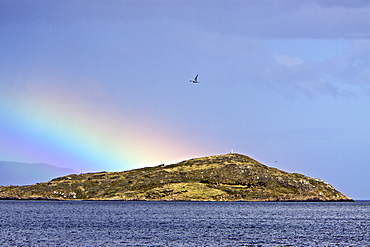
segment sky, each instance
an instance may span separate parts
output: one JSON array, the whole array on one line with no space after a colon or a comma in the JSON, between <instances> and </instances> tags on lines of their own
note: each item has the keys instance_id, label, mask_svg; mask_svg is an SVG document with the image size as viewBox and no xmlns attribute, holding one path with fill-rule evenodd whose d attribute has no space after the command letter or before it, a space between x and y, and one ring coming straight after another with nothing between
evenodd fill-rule
<instances>
[{"instance_id":1,"label":"sky","mask_svg":"<svg viewBox=\"0 0 370 247\"><path fill-rule=\"evenodd\" d=\"M357 200L370 198L370 1L354 0L269 0L234 1L162 0L86 1L0 0L0 161L43 163L72 169L82 172L107 171L121 171L162 164L172 164L186 159L227 153L231 151L249 156L264 164L289 172L295 172L327 181L342 193ZM194 84L189 81L197 75L200 83Z\"/></svg>"}]
</instances>

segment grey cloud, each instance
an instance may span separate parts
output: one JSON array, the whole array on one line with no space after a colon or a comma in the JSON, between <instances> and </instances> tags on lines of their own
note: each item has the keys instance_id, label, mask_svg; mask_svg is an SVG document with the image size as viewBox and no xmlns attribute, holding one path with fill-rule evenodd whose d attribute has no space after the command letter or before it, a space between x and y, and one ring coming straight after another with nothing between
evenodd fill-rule
<instances>
[{"instance_id":1,"label":"grey cloud","mask_svg":"<svg viewBox=\"0 0 370 247\"><path fill-rule=\"evenodd\" d=\"M183 22L196 24L208 30L226 34L241 35L246 37L263 38L348 38L352 39L361 38L370 38L369 28L370 24L370 6L369 1L333 1L329 0L305 1L286 0L274 1L260 0L244 1L132 1L63 1L1 1L0 6L0 24L27 21L45 21L61 23L79 21L86 19L94 19L106 21L125 22L129 21L176 20Z\"/></svg>"},{"instance_id":2,"label":"grey cloud","mask_svg":"<svg viewBox=\"0 0 370 247\"><path fill-rule=\"evenodd\" d=\"M311 1L313 0L309 0L307 1L315 2L319 5L325 7L337 7L354 8L358 8L365 7L370 5L370 2L367 0L328 0L322 1L324 0L319 0Z\"/></svg>"},{"instance_id":3,"label":"grey cloud","mask_svg":"<svg viewBox=\"0 0 370 247\"><path fill-rule=\"evenodd\" d=\"M352 45L349 49L344 55L340 57L336 56L329 59L323 63L323 67L326 73L332 78L345 84L359 86L364 86L369 87L370 77L370 41L366 40L357 40L352 42Z\"/></svg>"}]
</instances>

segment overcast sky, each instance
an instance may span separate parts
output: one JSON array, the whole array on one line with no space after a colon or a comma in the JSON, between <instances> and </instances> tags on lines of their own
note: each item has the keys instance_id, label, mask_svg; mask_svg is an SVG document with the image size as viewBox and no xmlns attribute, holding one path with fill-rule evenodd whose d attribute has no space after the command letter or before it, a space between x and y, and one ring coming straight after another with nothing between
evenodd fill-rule
<instances>
[{"instance_id":1,"label":"overcast sky","mask_svg":"<svg viewBox=\"0 0 370 247\"><path fill-rule=\"evenodd\" d=\"M189 158L228 153L232 148L235 152L247 155L269 166L325 180L346 195L355 199L370 199L370 63L370 1L350 0L203 1L15 1L1 0L0 5L0 160L35 163L42 162L83 172L96 171L118 171L147 166L175 163ZM199 73L199 84L192 84L189 80Z\"/></svg>"}]
</instances>

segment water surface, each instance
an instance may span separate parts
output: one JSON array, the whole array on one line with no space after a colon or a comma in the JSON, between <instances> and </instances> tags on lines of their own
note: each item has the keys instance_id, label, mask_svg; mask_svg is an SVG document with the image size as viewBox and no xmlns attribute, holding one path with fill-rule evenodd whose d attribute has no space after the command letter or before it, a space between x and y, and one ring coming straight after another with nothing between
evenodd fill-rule
<instances>
[{"instance_id":1,"label":"water surface","mask_svg":"<svg viewBox=\"0 0 370 247\"><path fill-rule=\"evenodd\" d=\"M309 203L297 202L293 203L255 202L135 202L113 201L0 201L1 212L0 217L0 246L288 246L370 246L370 201L346 202Z\"/></svg>"}]
</instances>

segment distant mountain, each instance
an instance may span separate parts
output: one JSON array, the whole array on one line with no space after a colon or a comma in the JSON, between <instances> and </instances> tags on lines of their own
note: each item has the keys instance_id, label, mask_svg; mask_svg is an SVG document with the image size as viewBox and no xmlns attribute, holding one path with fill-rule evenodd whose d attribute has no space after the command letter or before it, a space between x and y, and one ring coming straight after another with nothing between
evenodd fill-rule
<instances>
[{"instance_id":1,"label":"distant mountain","mask_svg":"<svg viewBox=\"0 0 370 247\"><path fill-rule=\"evenodd\" d=\"M54 178L71 174L79 173L72 169L56 167L54 166L42 163L31 163L33 164L14 162L0 161L0 186L15 185L28 185L48 181Z\"/></svg>"},{"instance_id":2,"label":"distant mountain","mask_svg":"<svg viewBox=\"0 0 370 247\"><path fill-rule=\"evenodd\" d=\"M322 180L312 178L296 173L288 173L262 164L247 156L236 154L226 154L192 159L169 165L163 165L138 169L122 172L111 172L89 173L77 175L70 175L54 179L48 182L28 186L16 187L12 186L0 187L0 199L22 199L97 200L165 200L232 201L353 201Z\"/></svg>"}]
</instances>

